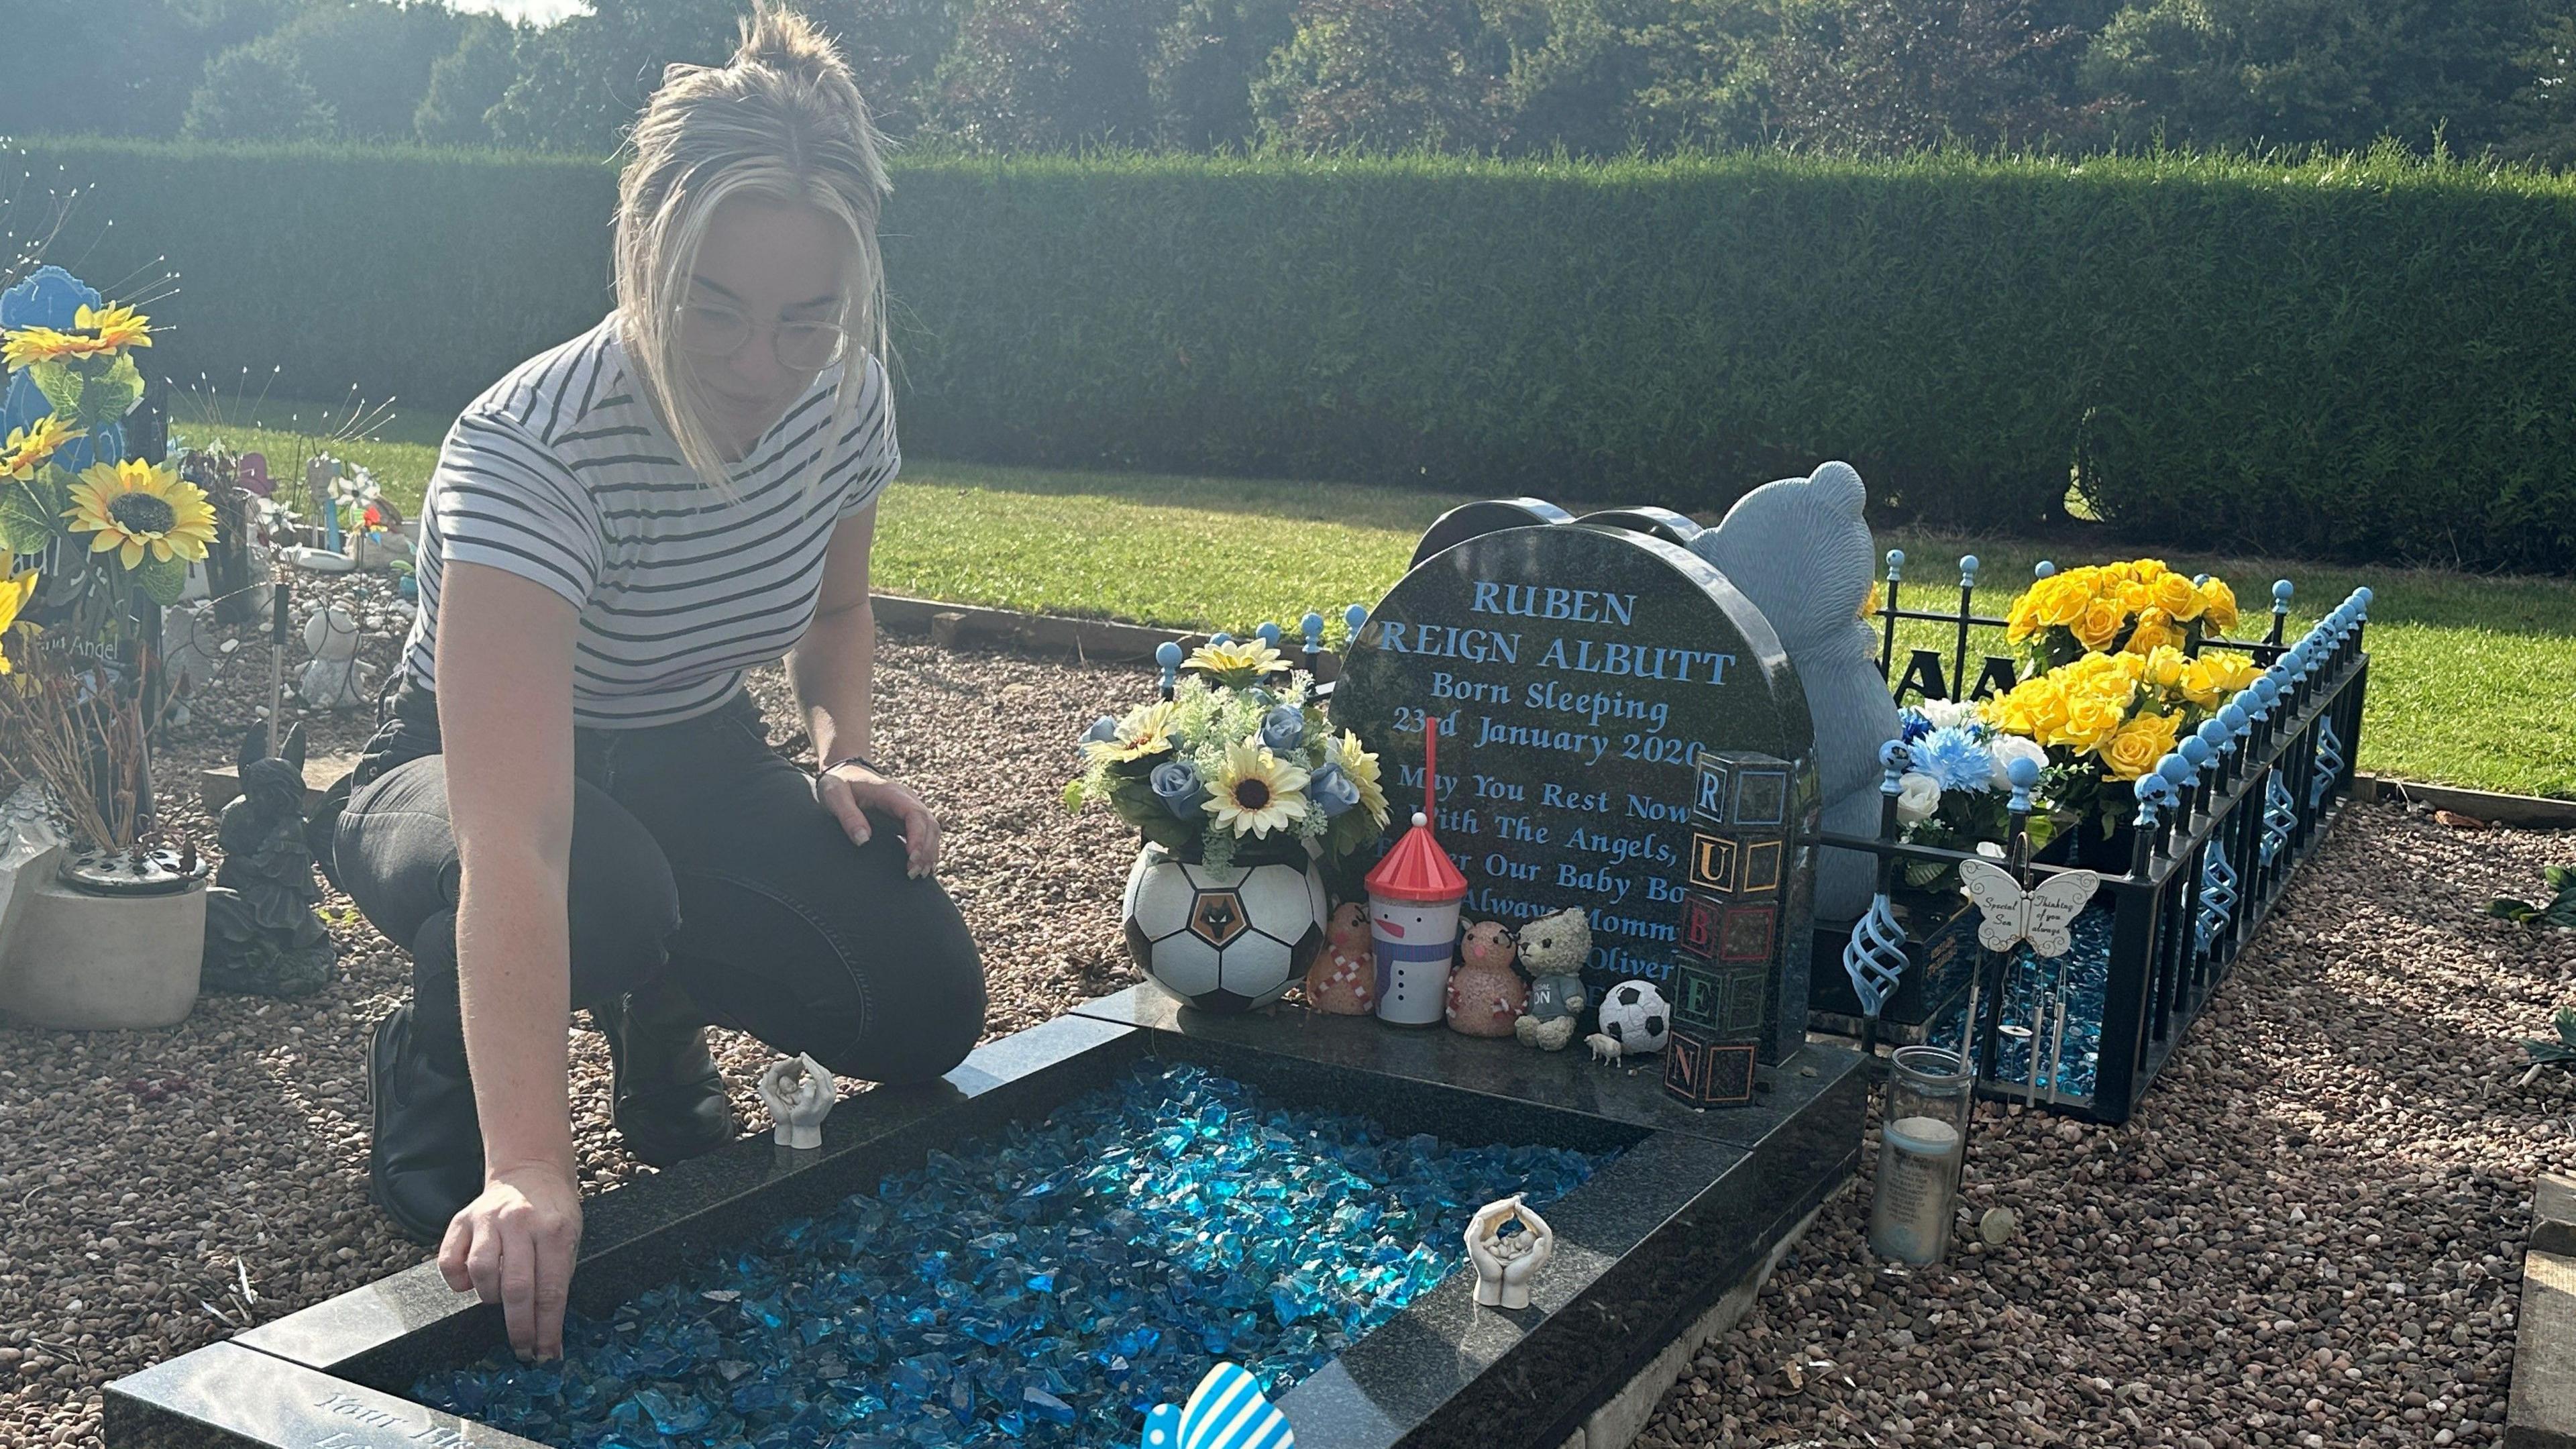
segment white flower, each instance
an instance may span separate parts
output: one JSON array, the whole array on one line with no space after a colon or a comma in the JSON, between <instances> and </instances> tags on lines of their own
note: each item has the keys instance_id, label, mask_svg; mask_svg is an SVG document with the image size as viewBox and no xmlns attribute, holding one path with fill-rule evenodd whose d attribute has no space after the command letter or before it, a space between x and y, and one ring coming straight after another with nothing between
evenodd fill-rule
<instances>
[{"instance_id":1,"label":"white flower","mask_svg":"<svg viewBox=\"0 0 2576 1449\"><path fill-rule=\"evenodd\" d=\"M2010 790L2009 764L2016 758L2028 758L2040 769L2045 770L2049 763L2046 750L2036 742L2024 736L2010 735L1997 735L1987 743L1994 760L1993 779L1998 790Z\"/></svg>"},{"instance_id":2,"label":"white flower","mask_svg":"<svg viewBox=\"0 0 2576 1449\"><path fill-rule=\"evenodd\" d=\"M1981 709L1975 701L1925 700L1918 708L1933 728L1964 728L1979 722Z\"/></svg>"},{"instance_id":3,"label":"white flower","mask_svg":"<svg viewBox=\"0 0 2576 1449\"><path fill-rule=\"evenodd\" d=\"M1897 806L1897 815L1900 822L1907 824L1919 823L1932 817L1940 804L1942 792L1938 783L1929 774L1907 773L1901 777Z\"/></svg>"}]
</instances>

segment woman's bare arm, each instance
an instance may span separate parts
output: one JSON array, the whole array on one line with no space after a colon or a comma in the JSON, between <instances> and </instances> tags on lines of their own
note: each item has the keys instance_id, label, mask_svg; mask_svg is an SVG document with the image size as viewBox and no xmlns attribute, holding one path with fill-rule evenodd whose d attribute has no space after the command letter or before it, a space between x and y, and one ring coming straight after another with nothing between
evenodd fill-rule
<instances>
[{"instance_id":1,"label":"woman's bare arm","mask_svg":"<svg viewBox=\"0 0 2576 1449\"><path fill-rule=\"evenodd\" d=\"M464 1037L484 1142L486 1191L451 1224L439 1258L453 1287L472 1286L504 1306L511 1342L523 1353L557 1356L580 1218L568 1105L566 1030L570 1008L567 885L573 810L572 665L578 614L568 601L540 584L494 568L451 562L440 581L435 666L449 810L462 868L457 938Z\"/></svg>"}]
</instances>

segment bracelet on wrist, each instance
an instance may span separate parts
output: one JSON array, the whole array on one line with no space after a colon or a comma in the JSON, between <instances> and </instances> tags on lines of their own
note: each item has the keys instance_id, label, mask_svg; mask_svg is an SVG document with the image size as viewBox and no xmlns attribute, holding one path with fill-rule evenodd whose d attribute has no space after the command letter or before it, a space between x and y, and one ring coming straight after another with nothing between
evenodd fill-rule
<instances>
[{"instance_id":1,"label":"bracelet on wrist","mask_svg":"<svg viewBox=\"0 0 2576 1449\"><path fill-rule=\"evenodd\" d=\"M890 778L886 771L864 756L854 753L839 755L820 770L818 774L827 774L844 765L858 765L882 779Z\"/></svg>"}]
</instances>

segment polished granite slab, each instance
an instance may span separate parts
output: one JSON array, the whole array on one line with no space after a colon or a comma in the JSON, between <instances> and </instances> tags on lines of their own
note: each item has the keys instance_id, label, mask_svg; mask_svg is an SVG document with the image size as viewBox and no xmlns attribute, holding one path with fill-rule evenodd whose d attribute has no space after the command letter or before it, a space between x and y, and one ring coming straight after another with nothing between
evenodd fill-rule
<instances>
[{"instance_id":1,"label":"polished granite slab","mask_svg":"<svg viewBox=\"0 0 2576 1449\"><path fill-rule=\"evenodd\" d=\"M1432 1132L1463 1142L1528 1142L1622 1150L1592 1181L1549 1209L1559 1249L1533 1283L1532 1307L1512 1312L1474 1305L1471 1274L1458 1272L1280 1399L1305 1449L1554 1448L1846 1179L1857 1165L1866 1080L1853 1053L1815 1045L1782 1067L1754 1108L1696 1113L1663 1097L1652 1063L1633 1071L1438 1031L1418 1033L1290 1010L1241 1018L1205 1018L1141 987L981 1048L942 1082L846 1098L827 1121L822 1149L792 1153L758 1136L591 1200L573 1298L583 1312L602 1312L781 1218L813 1212L919 1162L930 1148L1033 1116L1110 1078L1139 1056L1198 1061L1298 1105L1364 1112L1393 1132ZM402 1391L424 1371L479 1359L502 1341L498 1310L449 1291L427 1262L108 1386L108 1444L273 1445L281 1449L459 1449L468 1443L520 1449L527 1440L414 1403Z\"/></svg>"},{"instance_id":2,"label":"polished granite slab","mask_svg":"<svg viewBox=\"0 0 2576 1449\"><path fill-rule=\"evenodd\" d=\"M1658 1131L1670 1131L1743 1145L1759 1142L1838 1089L1862 1064L1857 1052L1815 1042L1778 1066L1759 1069L1753 1103L1739 1108L1694 1109L1661 1090L1661 1057L1643 1057L1618 1065L1596 1063L1580 1041L1560 1052L1539 1051L1507 1038L1471 1038L1439 1026L1418 1028L1311 1011L1293 1003L1236 1015L1206 1014L1148 983L1077 1006L1075 1013L1109 1023L1291 1057L1313 1063L1454 1088L1503 1102L1532 1103Z\"/></svg>"}]
</instances>

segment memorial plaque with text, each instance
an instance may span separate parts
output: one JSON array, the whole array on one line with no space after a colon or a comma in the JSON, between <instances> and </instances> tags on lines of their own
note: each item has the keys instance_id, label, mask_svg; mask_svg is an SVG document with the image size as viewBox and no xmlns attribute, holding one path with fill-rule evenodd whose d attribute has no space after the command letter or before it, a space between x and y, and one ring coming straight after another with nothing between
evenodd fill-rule
<instances>
[{"instance_id":1,"label":"memorial plaque with text","mask_svg":"<svg viewBox=\"0 0 2576 1449\"><path fill-rule=\"evenodd\" d=\"M1513 923L1575 905L1588 911L1595 947L1585 976L1595 988L1635 976L1665 982L1682 939L1694 854L1695 763L1703 750L1745 750L1802 762L1810 755L1811 726L1803 694L1769 623L1715 569L1686 550L1638 533L1575 524L1512 528L1468 539L1419 564L1378 604L1348 652L1332 715L1381 756L1395 822L1419 808L1425 718L1440 719L1439 838L1470 883L1465 915Z\"/></svg>"}]
</instances>

